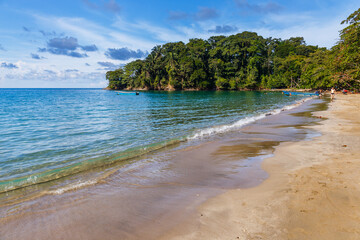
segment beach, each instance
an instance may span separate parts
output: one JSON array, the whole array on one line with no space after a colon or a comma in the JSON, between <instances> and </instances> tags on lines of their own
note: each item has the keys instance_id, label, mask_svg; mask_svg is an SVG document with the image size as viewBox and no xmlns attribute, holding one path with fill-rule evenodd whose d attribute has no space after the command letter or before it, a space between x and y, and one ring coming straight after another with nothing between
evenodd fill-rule
<instances>
[{"instance_id":1,"label":"beach","mask_svg":"<svg viewBox=\"0 0 360 240\"><path fill-rule=\"evenodd\" d=\"M34 189L25 189L15 196L21 201L0 206L0 227L1 239L190 239L358 239L360 216L359 206L360 191L357 174L359 145L359 95L338 95L333 102L316 98L309 101L303 101L290 108L249 123L238 130L216 135L212 140L184 147L170 147L157 152L145 154L128 164L106 168L106 176L97 181L92 181L53 190L45 184L35 187L42 195L29 199L20 199ZM77 175L75 179L84 179L85 175Z\"/></svg>"},{"instance_id":2,"label":"beach","mask_svg":"<svg viewBox=\"0 0 360 240\"><path fill-rule=\"evenodd\" d=\"M268 179L255 188L231 190L207 201L199 207L197 217L187 222L166 234L162 239L360 239L360 183L359 179L360 159L359 155L360 149L360 95L343 95L337 94L334 101L330 103L328 110L313 113L320 118L325 119L318 125L306 127L320 132L321 136L306 141L282 143L276 149L273 157L266 159L261 166L270 174Z\"/></svg>"},{"instance_id":3,"label":"beach","mask_svg":"<svg viewBox=\"0 0 360 240\"><path fill-rule=\"evenodd\" d=\"M0 1L0 13L6 23L1 26L0 97L0 240L236 240L360 240L360 8L353 7L355 1L250 1L244 0L222 1L130 1L108 0L58 1Z\"/></svg>"}]
</instances>

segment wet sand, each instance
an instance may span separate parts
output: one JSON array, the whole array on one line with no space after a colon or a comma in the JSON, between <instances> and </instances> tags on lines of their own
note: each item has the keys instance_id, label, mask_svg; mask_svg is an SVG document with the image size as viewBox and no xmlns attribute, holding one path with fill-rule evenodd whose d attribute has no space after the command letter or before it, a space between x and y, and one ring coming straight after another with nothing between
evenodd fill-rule
<instances>
[{"instance_id":1,"label":"wet sand","mask_svg":"<svg viewBox=\"0 0 360 240\"><path fill-rule=\"evenodd\" d=\"M297 229L286 218L293 219L301 217L296 211L292 214L288 209L296 197L296 193L304 190L301 182L295 184L295 180L304 180L297 172L322 161L318 156L318 144L313 143L327 135L308 141L318 134L312 128L322 131L325 125L316 126L322 119L312 117L310 112L324 105L318 100L312 100L293 110L283 112L277 115L273 115L246 126L240 130L217 136L212 139L183 149L175 149L147 155L130 164L117 169L108 177L94 185L58 194L48 194L20 203L0 207L0 239L237 239L274 239L274 237L290 236L292 228ZM322 148L332 148L331 142L322 140ZM303 150L299 150L299 146L303 146Z\"/></svg>"},{"instance_id":2,"label":"wet sand","mask_svg":"<svg viewBox=\"0 0 360 240\"><path fill-rule=\"evenodd\" d=\"M281 143L276 149L273 157L267 159L263 162L262 166L271 176L261 184L255 188L230 190L223 194L207 201L199 207L197 216L164 235L161 239L308 239L338 239L360 239L360 179L359 175L360 165L360 95L337 95L334 101L330 103L329 109L323 112L316 112L317 117L328 118L319 125L305 127L319 131L322 135L309 141L291 142Z\"/></svg>"}]
</instances>

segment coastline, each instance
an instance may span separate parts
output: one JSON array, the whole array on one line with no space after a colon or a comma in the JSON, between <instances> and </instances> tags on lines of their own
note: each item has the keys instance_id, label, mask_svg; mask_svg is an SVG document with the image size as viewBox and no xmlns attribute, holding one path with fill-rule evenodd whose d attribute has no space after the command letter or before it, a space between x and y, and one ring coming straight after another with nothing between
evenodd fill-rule
<instances>
[{"instance_id":1,"label":"coastline","mask_svg":"<svg viewBox=\"0 0 360 240\"><path fill-rule=\"evenodd\" d=\"M0 231L5 239L95 239L158 239L170 230L177 228L183 223L195 218L196 209L209 199L233 189L250 188L259 185L268 177L268 173L263 170L260 166L264 158L271 156L276 148L280 143L301 141L312 136L312 132L302 126L314 125L322 119L311 117L311 111L320 110L319 106L325 106L324 100L314 99L310 101L305 101L296 108L290 107L271 115L257 120L235 131L217 134L210 140L184 148L162 151L158 154L147 154L137 161L113 171L107 178L83 188L61 191L55 191L37 198L11 206L0 208Z\"/></svg>"},{"instance_id":2,"label":"coastline","mask_svg":"<svg viewBox=\"0 0 360 240\"><path fill-rule=\"evenodd\" d=\"M345 96L337 94L335 101L330 103L327 111L313 113L317 116L327 119L318 125L306 127L321 132L321 136L313 138L309 141L291 142L282 143L275 149L274 156L265 160L262 164L263 169L271 176L255 188L230 190L207 201L198 208L196 217L167 232L161 239L359 239L360 231L358 227L360 223L360 187L358 179L360 143L360 112L360 95L349 95Z\"/></svg>"},{"instance_id":3,"label":"coastline","mask_svg":"<svg viewBox=\"0 0 360 240\"><path fill-rule=\"evenodd\" d=\"M62 186L62 180L76 174L81 175L96 168L107 168L127 161L147 153L189 140L195 144L193 140L197 138L201 141L202 138L207 138L217 134L238 129L242 126L257 120L257 119L267 117L267 115L277 114L283 110L288 110L300 104L302 100L296 98L292 98L285 97L279 94L270 94L266 95L259 92L253 93L222 93L218 95L213 93L205 92L206 96L211 95L224 96L231 95L234 101L230 103L227 108L228 113L221 110L217 111L215 106L209 109L216 109L205 118L201 116L198 120L196 114L192 114L190 123L197 121L197 127L188 128L185 132L179 131L170 137L164 135L163 132L167 131L168 127L157 127L161 124L165 126L171 126L170 129L180 129L188 123L182 121L183 117L174 115L172 111L177 111L179 106L172 99L177 99L182 93L171 94L170 98L166 93L154 96L163 96L171 101L165 106L174 106L166 110L170 117L165 117L163 121L158 122L159 116L163 113L148 115L149 111L145 111L133 109L127 116L136 116L135 119L142 118L145 116L145 120L150 120L141 125L141 129L132 129L131 132L140 132L140 134L131 134L127 137L119 133L128 131L120 127L110 128L105 126L110 126L107 122L101 125L104 131L98 131L90 128L84 129L80 126L70 131L81 132L81 136L76 134L72 135L62 134L62 138L68 138L70 143L72 138L78 137L81 142L89 141L88 131L96 131L97 137L92 139L100 139L108 137L110 141L115 134L119 140L116 145L110 146L105 150L109 154L97 154L97 150L90 154L91 150L85 152L77 152L72 150L76 148L67 148L75 154L68 159L66 154L56 154L56 149L48 154L36 156L36 158L41 158L45 163L50 154L64 161L70 162L59 166L54 164L48 168L46 166L35 171L26 169L22 169L22 174L14 175L18 172L8 173L9 177L0 180L0 207L3 195L8 193L16 197L14 192L23 192L25 187L27 192L31 187L36 191L37 186L43 183L50 183L42 186L49 186L53 183L57 182L61 184L56 186L51 186L53 190ZM114 122L119 120L126 121L125 112L121 108L116 111L113 110L122 104L115 104L125 100L136 106L142 105L149 94L145 94L140 97L135 99L113 95L111 101L114 102L110 119L105 116L104 121L109 121ZM290 101L286 104L282 103L280 106L272 105L271 100L268 104L268 109L264 108L265 111L256 112L251 113L252 110L244 110L248 103L255 108L260 108L252 101L246 103L235 96L243 96L250 95L250 98L255 97L260 98L265 97L270 99L277 96L283 102ZM160 136L151 141L142 140L149 138L144 136L147 131L142 130L152 126L157 124L155 136ZM127 138L135 138L143 144L132 144L130 148L116 147L125 143L121 141ZM55 125L48 130L53 131L66 125L66 120L62 119L60 121L56 121ZM25 156L12 159L13 168L18 168L17 160L21 164ZM25 141L25 147L31 148L30 140ZM56 142L57 138L48 134L51 138L50 142ZM10 141L8 149L15 145L15 141ZM106 145L108 141L98 141L96 144L100 143ZM95 111L90 116L94 114L99 115L104 113ZM11 152L21 152L21 149L15 149ZM56 115L59 116L63 115L60 110ZM93 149L92 145L88 144L86 147ZM74 183L75 187L84 184ZM151 120L156 120L155 124L151 123ZM39 150L46 151L46 147ZM69 186L69 181L64 184ZM102 93L110 96L110 93ZM226 116L222 120L220 116ZM36 140L31 144L37 144ZM89 182L95 182L91 178ZM31 158L34 154L26 157ZM199 94L204 96L204 92ZM199 108L196 112L201 112ZM46 141L42 145L46 146ZM117 120L113 118L116 115ZM178 125L176 121L181 122ZM90 122L93 118L88 119ZM34 152L34 149L29 150ZM182 113L184 110L178 112ZM197 93L192 96L198 95Z\"/></svg>"},{"instance_id":4,"label":"coastline","mask_svg":"<svg viewBox=\"0 0 360 240\"><path fill-rule=\"evenodd\" d=\"M209 141L179 149L168 150L154 155L150 154L129 165L116 170L100 182L86 187L43 196L26 202L0 209L0 230L4 239L145 239L343 239L348 237L336 235L337 232L347 232L351 237L357 230L357 215L354 221L346 220L357 206L357 195L360 191L354 189L346 174L340 162L335 169L327 160L330 154L334 157L345 148L351 150L346 161L351 163L347 169L353 171L350 181L356 178L356 156L358 137L358 128L357 114L352 113L359 108L359 95L336 96L329 110L323 111L327 105L323 100L315 98L310 101L305 101L297 107L268 116L245 126L238 130L219 135ZM339 212L333 211L331 216L326 215L332 207L333 202L327 200L333 196L325 192L334 181L340 185L346 183L346 190L352 192L349 196L343 193L345 205ZM352 227L341 225L337 219L341 219L342 223L350 223ZM326 173L327 167L336 173ZM343 210L351 213L343 217ZM349 105L350 101L357 105L353 106ZM327 236L318 235L322 234L330 232ZM320 226L327 220L331 222ZM341 133L337 130L344 127ZM324 204L327 209L322 210Z\"/></svg>"},{"instance_id":5,"label":"coastline","mask_svg":"<svg viewBox=\"0 0 360 240\"><path fill-rule=\"evenodd\" d=\"M114 89L107 87L103 88L102 89L102 90L115 91L153 91L168 92L195 91L215 91L219 92L224 91L242 91L257 92L255 91L264 92L278 92L287 91L308 92L312 92L316 91L316 89L296 88L289 88L269 89L265 89L267 88L261 89L245 89L247 88L241 89L228 90L216 89L198 89L194 88L178 89L172 88L158 89L138 88L130 88L118 89Z\"/></svg>"}]
</instances>

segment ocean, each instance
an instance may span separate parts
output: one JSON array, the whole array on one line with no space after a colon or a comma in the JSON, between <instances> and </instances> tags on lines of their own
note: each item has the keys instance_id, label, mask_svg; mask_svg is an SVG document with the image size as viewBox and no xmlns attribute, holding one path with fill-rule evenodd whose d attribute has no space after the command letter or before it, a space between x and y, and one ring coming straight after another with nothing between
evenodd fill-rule
<instances>
[{"instance_id":1,"label":"ocean","mask_svg":"<svg viewBox=\"0 0 360 240\"><path fill-rule=\"evenodd\" d=\"M281 92L215 91L177 91L173 92L141 91L138 96L133 92L118 92L99 89L0 89L0 193L5 193L10 191L51 181L113 164L131 159L176 144L180 147L198 143L238 129L245 125L266 117L266 115L280 113L282 109L290 109L305 98L301 96L284 96Z\"/></svg>"}]
</instances>

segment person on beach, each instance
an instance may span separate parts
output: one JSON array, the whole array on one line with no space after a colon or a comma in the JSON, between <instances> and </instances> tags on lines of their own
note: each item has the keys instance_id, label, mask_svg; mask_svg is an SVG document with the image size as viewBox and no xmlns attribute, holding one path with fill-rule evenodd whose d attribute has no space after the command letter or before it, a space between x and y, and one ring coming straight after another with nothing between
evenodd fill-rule
<instances>
[{"instance_id":1,"label":"person on beach","mask_svg":"<svg viewBox=\"0 0 360 240\"><path fill-rule=\"evenodd\" d=\"M331 99L334 99L335 95L335 90L333 86L331 89Z\"/></svg>"}]
</instances>

